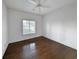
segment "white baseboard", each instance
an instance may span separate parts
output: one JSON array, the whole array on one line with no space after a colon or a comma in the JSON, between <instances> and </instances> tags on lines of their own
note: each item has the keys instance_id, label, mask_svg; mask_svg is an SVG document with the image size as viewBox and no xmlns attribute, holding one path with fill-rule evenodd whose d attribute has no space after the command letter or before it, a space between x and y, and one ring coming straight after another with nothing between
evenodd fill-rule
<instances>
[{"instance_id":1,"label":"white baseboard","mask_svg":"<svg viewBox=\"0 0 79 59\"><path fill-rule=\"evenodd\" d=\"M75 48L70 46L58 41L54 40L52 40L52 39L45 36L42 37L45 37L53 41L57 42L61 44L69 47L73 49L78 50Z\"/></svg>"}]
</instances>

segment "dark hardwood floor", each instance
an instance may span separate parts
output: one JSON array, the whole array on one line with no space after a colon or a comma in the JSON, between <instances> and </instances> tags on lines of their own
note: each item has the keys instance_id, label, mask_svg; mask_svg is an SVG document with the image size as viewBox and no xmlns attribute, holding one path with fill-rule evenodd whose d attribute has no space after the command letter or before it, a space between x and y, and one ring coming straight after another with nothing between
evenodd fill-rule
<instances>
[{"instance_id":1,"label":"dark hardwood floor","mask_svg":"<svg viewBox=\"0 0 79 59\"><path fill-rule=\"evenodd\" d=\"M23 41L10 44L9 45L7 50L3 58L4 59L78 59L76 58L77 56L76 55L77 51L76 50L69 47L63 45L54 41L52 41L46 38L42 37L36 37L38 38L34 38L27 40Z\"/></svg>"}]
</instances>

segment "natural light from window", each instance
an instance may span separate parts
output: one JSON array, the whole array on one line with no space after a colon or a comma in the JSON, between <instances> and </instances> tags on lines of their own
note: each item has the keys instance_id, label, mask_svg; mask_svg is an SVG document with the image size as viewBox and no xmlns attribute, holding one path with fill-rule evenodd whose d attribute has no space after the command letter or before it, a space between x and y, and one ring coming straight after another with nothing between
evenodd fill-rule
<instances>
[{"instance_id":1,"label":"natural light from window","mask_svg":"<svg viewBox=\"0 0 79 59\"><path fill-rule=\"evenodd\" d=\"M36 24L35 26L35 21L27 20L23 20L23 35L28 34L36 33L35 32L35 28Z\"/></svg>"}]
</instances>

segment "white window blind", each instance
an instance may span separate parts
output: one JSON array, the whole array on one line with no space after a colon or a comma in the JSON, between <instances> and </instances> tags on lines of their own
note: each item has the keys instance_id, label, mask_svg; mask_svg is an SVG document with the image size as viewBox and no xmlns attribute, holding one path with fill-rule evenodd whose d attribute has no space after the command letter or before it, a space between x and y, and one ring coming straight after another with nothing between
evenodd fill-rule
<instances>
[{"instance_id":1,"label":"white window blind","mask_svg":"<svg viewBox=\"0 0 79 59\"><path fill-rule=\"evenodd\" d=\"M36 27L35 21L25 20L23 20L23 35L28 34L36 33L35 32L35 25Z\"/></svg>"}]
</instances>

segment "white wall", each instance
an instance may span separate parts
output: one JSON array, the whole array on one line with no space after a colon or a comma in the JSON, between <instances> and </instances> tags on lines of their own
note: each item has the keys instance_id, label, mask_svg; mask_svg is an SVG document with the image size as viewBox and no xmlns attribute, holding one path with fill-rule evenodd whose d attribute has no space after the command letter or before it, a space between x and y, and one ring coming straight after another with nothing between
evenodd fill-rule
<instances>
[{"instance_id":1,"label":"white wall","mask_svg":"<svg viewBox=\"0 0 79 59\"><path fill-rule=\"evenodd\" d=\"M11 43L23 40L30 38L37 37L37 36L41 36L42 34L42 28L41 30L42 26L42 16L39 16L31 13L19 11L12 9L8 9L8 14L9 18L8 16L9 22L9 43ZM24 35L23 37L22 32L22 26L21 28L22 24L21 22L22 20L23 19L31 19L35 20L37 24L36 23L37 27L37 29L36 27L37 31L36 34Z\"/></svg>"},{"instance_id":2,"label":"white wall","mask_svg":"<svg viewBox=\"0 0 79 59\"><path fill-rule=\"evenodd\" d=\"M7 10L6 6L4 2L2 2L2 54L3 56L5 52L8 45L8 27L7 24L8 26L7 19Z\"/></svg>"},{"instance_id":3,"label":"white wall","mask_svg":"<svg viewBox=\"0 0 79 59\"><path fill-rule=\"evenodd\" d=\"M77 9L76 11L77 7L75 2L73 3L68 5L55 10L48 14L44 16L44 18L43 23L44 21L43 30L43 35L48 38L52 40L56 41L63 44L73 48L77 49L77 44L76 46L77 42L77 36L76 38L77 34L77 26L76 28L77 24L76 26L77 22L76 24L77 20L77 13L76 15L77 11Z\"/></svg>"}]
</instances>

